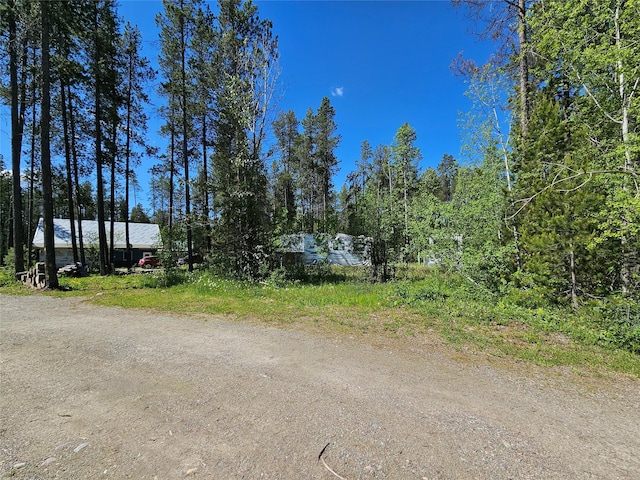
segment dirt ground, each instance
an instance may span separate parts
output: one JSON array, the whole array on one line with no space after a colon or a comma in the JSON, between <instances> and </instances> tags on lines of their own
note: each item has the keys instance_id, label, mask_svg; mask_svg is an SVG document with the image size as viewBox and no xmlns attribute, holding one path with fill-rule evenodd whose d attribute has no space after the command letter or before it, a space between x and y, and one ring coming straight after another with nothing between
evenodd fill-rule
<instances>
[{"instance_id":1,"label":"dirt ground","mask_svg":"<svg viewBox=\"0 0 640 480\"><path fill-rule=\"evenodd\" d=\"M640 381L623 378L584 379L568 372L529 367L506 368L483 359L460 358L435 341L426 338L400 341L324 336L298 330L284 330L212 317L198 318L98 307L78 298L57 299L40 295L21 297L0 295L0 476L24 479L99 479L106 478L161 479L197 478L216 479L376 479L640 479Z\"/></svg>"}]
</instances>

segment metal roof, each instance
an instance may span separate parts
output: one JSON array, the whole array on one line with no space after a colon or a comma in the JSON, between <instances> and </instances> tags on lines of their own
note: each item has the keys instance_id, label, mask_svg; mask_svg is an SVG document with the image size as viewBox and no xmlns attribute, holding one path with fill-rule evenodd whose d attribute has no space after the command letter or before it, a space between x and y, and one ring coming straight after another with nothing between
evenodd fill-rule
<instances>
[{"instance_id":1,"label":"metal roof","mask_svg":"<svg viewBox=\"0 0 640 480\"><path fill-rule=\"evenodd\" d=\"M134 223L129 222L129 238L132 248L137 249L155 249L161 247L161 241L159 227L157 224ZM70 221L69 219L54 219L55 243L55 248L72 248L72 243ZM82 220L82 225L83 241L85 245L98 244L98 222L93 220ZM126 248L125 222L114 222L114 248L122 249ZM44 248L44 236L43 219L40 218L33 240L34 247L39 248ZM110 237L110 222L105 222L108 242ZM78 234L78 222L75 221L76 238Z\"/></svg>"}]
</instances>

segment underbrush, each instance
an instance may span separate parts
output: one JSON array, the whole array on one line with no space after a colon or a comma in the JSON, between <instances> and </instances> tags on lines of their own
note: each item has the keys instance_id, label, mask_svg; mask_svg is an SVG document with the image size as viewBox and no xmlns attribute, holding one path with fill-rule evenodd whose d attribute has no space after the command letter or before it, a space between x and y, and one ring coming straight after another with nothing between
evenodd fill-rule
<instances>
[{"instance_id":1,"label":"underbrush","mask_svg":"<svg viewBox=\"0 0 640 480\"><path fill-rule=\"evenodd\" d=\"M25 285L20 281L16 280L15 276L13 272L13 268L9 267L0 267L0 293L15 295L27 295L33 292L33 290Z\"/></svg>"},{"instance_id":2,"label":"underbrush","mask_svg":"<svg viewBox=\"0 0 640 480\"><path fill-rule=\"evenodd\" d=\"M621 350L640 355L640 304L632 299L616 297L586 303L576 310L567 307L549 304L542 296L531 297L529 292L518 290L510 290L504 295L498 296L459 276L436 275L419 282L399 283L396 288L396 299L395 304L408 306L426 313L435 314L436 309L443 318L455 319L464 317L467 323L482 325L506 325L523 324L530 328L533 335L539 337L559 334L580 345L603 347L612 350Z\"/></svg>"},{"instance_id":3,"label":"underbrush","mask_svg":"<svg viewBox=\"0 0 640 480\"><path fill-rule=\"evenodd\" d=\"M16 280L13 273L13 269L9 267L0 267L0 288L3 292L8 293L18 293L22 289L23 285Z\"/></svg>"},{"instance_id":4,"label":"underbrush","mask_svg":"<svg viewBox=\"0 0 640 480\"><path fill-rule=\"evenodd\" d=\"M0 270L0 287L7 287L11 285L16 282L11 270L10 269L5 267L1 267Z\"/></svg>"}]
</instances>

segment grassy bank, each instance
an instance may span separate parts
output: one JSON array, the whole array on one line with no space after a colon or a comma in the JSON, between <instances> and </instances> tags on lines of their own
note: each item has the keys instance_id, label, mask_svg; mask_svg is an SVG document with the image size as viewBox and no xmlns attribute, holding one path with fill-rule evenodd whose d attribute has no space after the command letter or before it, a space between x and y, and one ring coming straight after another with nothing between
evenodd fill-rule
<instances>
[{"instance_id":1,"label":"grassy bank","mask_svg":"<svg viewBox=\"0 0 640 480\"><path fill-rule=\"evenodd\" d=\"M618 372L640 378L640 356L637 344L624 349L624 341L635 342L636 338L626 330L623 342L613 337L615 330L601 328L611 310L588 308L576 311L567 308L544 306L521 294L499 297L460 277L426 272L406 274L404 279L382 284L372 284L353 278L345 271L335 271L328 282L316 277L305 283L289 281L277 276L263 283L246 283L217 277L207 272L133 275L60 280L69 291L50 293L54 295L88 295L96 304L149 309L178 313L224 315L234 319L258 321L283 326L293 326L331 333L368 336L378 335L412 339L422 336L435 336L453 349L541 365L568 367L578 372L602 374ZM5 283L0 292L19 293L26 289Z\"/></svg>"}]
</instances>

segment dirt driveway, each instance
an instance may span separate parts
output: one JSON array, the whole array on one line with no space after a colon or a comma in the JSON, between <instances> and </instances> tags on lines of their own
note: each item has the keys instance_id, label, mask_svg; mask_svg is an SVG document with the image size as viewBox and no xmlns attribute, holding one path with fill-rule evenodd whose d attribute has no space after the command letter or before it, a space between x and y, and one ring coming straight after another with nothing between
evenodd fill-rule
<instances>
[{"instance_id":1,"label":"dirt driveway","mask_svg":"<svg viewBox=\"0 0 640 480\"><path fill-rule=\"evenodd\" d=\"M506 370L481 361L454 360L443 348L380 342L376 347L351 338L328 338L304 332L230 322L220 318L199 319L94 306L78 298L56 299L44 296L16 297L0 295L0 474L23 479L89 479L116 478L153 479L203 478L210 479L359 479L380 478L403 479L640 479L640 382L627 379L592 381L585 385L557 372Z\"/></svg>"}]
</instances>

